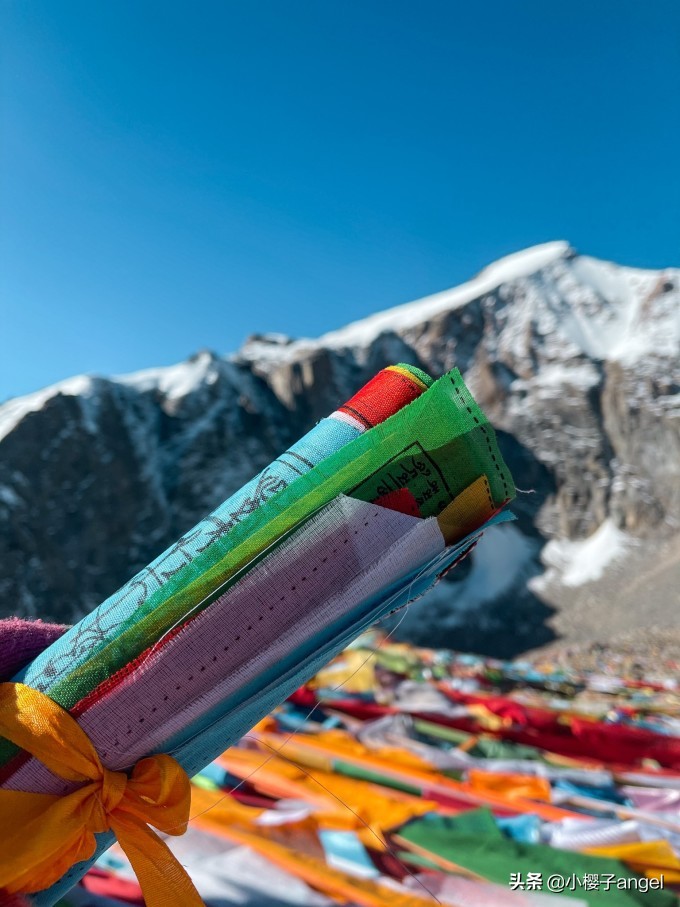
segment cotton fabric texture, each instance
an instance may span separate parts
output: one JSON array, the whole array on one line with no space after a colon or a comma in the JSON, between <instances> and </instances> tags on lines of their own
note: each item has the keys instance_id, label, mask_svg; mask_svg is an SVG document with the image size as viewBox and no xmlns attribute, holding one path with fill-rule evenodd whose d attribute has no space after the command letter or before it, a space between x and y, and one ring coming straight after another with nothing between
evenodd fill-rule
<instances>
[{"instance_id":1,"label":"cotton fabric texture","mask_svg":"<svg viewBox=\"0 0 680 907\"><path fill-rule=\"evenodd\" d=\"M498 449L494 433L455 369L435 383L418 371L399 365L383 371L358 394L314 430L22 672L23 683L47 694L56 705L69 711L95 749L104 772L131 772L151 754L164 754L191 776L202 769L374 622L425 593L449 569L471 550L485 527L510 517L502 509L514 495L514 485ZM78 795L80 781L9 741L0 741L0 783L6 792L33 791L68 801ZM97 827L95 853L69 869L45 892L41 874L32 900L37 907L52 905L112 842L112 832Z\"/></svg>"}]
</instances>

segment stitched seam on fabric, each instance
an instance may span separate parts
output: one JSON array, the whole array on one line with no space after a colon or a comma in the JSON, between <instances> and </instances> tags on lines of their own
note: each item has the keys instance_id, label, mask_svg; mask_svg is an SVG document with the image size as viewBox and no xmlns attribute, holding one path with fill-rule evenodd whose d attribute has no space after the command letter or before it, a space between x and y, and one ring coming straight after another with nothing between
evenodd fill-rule
<instances>
[{"instance_id":1,"label":"stitched seam on fabric","mask_svg":"<svg viewBox=\"0 0 680 907\"><path fill-rule=\"evenodd\" d=\"M81 715L90 707L98 702L136 669L140 668L151 654L159 652L158 643L144 651L133 664L124 667L115 675L94 690L87 699L87 707L77 711ZM332 555L338 554L341 545L348 544L350 539L346 537L333 548L330 554L319 558L318 563L311 567L311 573L317 572L319 566L326 563ZM173 631L163 642L167 643L174 639L188 629L190 624L204 612L199 612ZM144 724L146 719L139 715L126 725L125 736L130 736L133 732L135 723ZM195 679L193 673L181 682L175 684L174 691L178 692ZM295 592L299 584L307 581L308 577L306 574L289 587L291 592ZM380 510L375 510L369 515L374 519L380 518ZM232 640L232 644L240 642L243 637L239 634ZM286 601L286 594L279 596L278 605ZM271 612L275 610L276 605L270 604L266 607ZM230 645L224 645L223 653L230 652ZM210 660L214 663L218 661L218 656L213 654ZM246 627L246 632L253 630L254 623ZM164 695L164 701L168 702L171 692ZM206 667L199 665L198 673L202 673ZM370 526L367 518L363 523L364 527ZM264 615L258 615L258 622L263 621ZM101 756L106 758L109 753L102 751ZM121 741L117 741L113 745L116 749ZM354 529L354 535L358 535L358 530Z\"/></svg>"},{"instance_id":2,"label":"stitched seam on fabric","mask_svg":"<svg viewBox=\"0 0 680 907\"><path fill-rule=\"evenodd\" d=\"M130 591L130 587L136 578L140 588L141 596L135 607L139 607L152 593L148 592L145 586L145 575L152 575L161 585L171 574L163 573L163 581L158 581L157 572L161 564L154 564L144 569L131 581L126 584L121 591L125 590L125 595ZM103 608L97 609L97 617L92 623L83 628L82 633L91 640L97 625L97 621L105 619L110 612L120 607L120 600L117 598L110 602L109 608ZM67 658L68 653L61 652L55 659L61 667L54 669L53 673L58 678L62 676L63 670L63 666ZM35 685L45 691L54 684L49 680L49 669L52 663L48 662L44 668L45 678L41 684L37 683ZM415 387L422 385L422 389L426 390L429 385L425 382L415 380L415 376L411 376L411 382L406 378L406 382L412 395ZM172 554L173 550L181 548L181 545L190 541L184 536L179 542L165 553L168 557ZM72 641L72 646L71 651L74 652L78 641L78 637ZM392 369L389 369L390 376L394 378L395 373L399 374ZM103 643L105 636L105 632L102 631L101 640ZM181 569L182 565L180 565L177 570ZM93 644L90 644L90 650Z\"/></svg>"},{"instance_id":3,"label":"stitched seam on fabric","mask_svg":"<svg viewBox=\"0 0 680 907\"><path fill-rule=\"evenodd\" d=\"M211 566L207 571L208 574L215 571L216 569L219 565L220 561L218 559L217 563L211 565ZM158 592L158 589L157 592L152 595L151 596L149 600L150 601L152 601L156 596ZM223 554L221 559L228 557L229 552L226 552ZM177 595L177 592L171 592L171 595ZM218 541L219 540L216 540L216 545ZM130 619L131 618L126 619L129 621ZM208 598L209 596L205 597ZM170 583L167 584L170 585ZM411 401L414 402L416 401Z\"/></svg>"},{"instance_id":4,"label":"stitched seam on fabric","mask_svg":"<svg viewBox=\"0 0 680 907\"><path fill-rule=\"evenodd\" d=\"M115 691L122 681L128 677L144 663L149 654L152 647L149 647L136 658L98 686L82 700L69 711L75 717L79 717L86 713L89 709L93 705L105 696ZM169 632L165 641L168 642L180 634L187 623Z\"/></svg>"},{"instance_id":5,"label":"stitched seam on fabric","mask_svg":"<svg viewBox=\"0 0 680 907\"><path fill-rule=\"evenodd\" d=\"M468 410L469 415L472 415L474 421L479 425L479 420L473 415L473 411L472 411L469 406L465 408ZM452 380L452 385L456 388L457 392L457 396L462 399L464 399L460 391ZM489 447L491 450L491 442L489 437L485 431L484 433ZM504 479L502 475L501 476L503 484L507 492L507 486ZM500 471L500 467L496 463L496 468Z\"/></svg>"},{"instance_id":6,"label":"stitched seam on fabric","mask_svg":"<svg viewBox=\"0 0 680 907\"><path fill-rule=\"evenodd\" d=\"M82 870L77 867L74 867L66 873L64 878L68 883L75 878L83 875ZM102 836L100 840L100 848L102 845L109 846L112 840L112 836ZM412 588L415 581L415 576L408 585ZM386 605L383 601L383 607ZM438 558L435 558L436 561ZM59 884L63 884L63 882Z\"/></svg>"},{"instance_id":7,"label":"stitched seam on fabric","mask_svg":"<svg viewBox=\"0 0 680 907\"><path fill-rule=\"evenodd\" d=\"M480 428L484 435L487 444L488 452L491 458L499 478L502 482L505 493L505 500L508 500L510 496L509 489L504 473L493 450L491 439L487 429L474 414L472 409L465 400L459 386L456 383L452 377L451 382L462 406L464 406L468 413Z\"/></svg>"},{"instance_id":8,"label":"stitched seam on fabric","mask_svg":"<svg viewBox=\"0 0 680 907\"><path fill-rule=\"evenodd\" d=\"M487 478L484 474L483 478L483 482L487 495L490 506L493 512L496 508L496 506L493 500L489 483Z\"/></svg>"}]
</instances>

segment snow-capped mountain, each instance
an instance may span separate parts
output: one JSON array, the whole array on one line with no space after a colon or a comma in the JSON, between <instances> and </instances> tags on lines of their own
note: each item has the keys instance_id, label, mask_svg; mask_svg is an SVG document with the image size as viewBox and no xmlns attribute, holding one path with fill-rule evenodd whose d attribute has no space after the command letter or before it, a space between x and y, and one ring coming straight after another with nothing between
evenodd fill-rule
<instances>
[{"instance_id":1,"label":"snow-capped mountain","mask_svg":"<svg viewBox=\"0 0 680 907\"><path fill-rule=\"evenodd\" d=\"M457 365L498 430L505 455L521 490L514 508L519 522L490 532L467 567L408 614L400 630L425 641L437 627L437 639L455 646L510 653L564 634L569 639L665 619L677 608L677 545L680 522L680 272L631 269L579 255L565 243L555 241L497 261L462 286L372 316L314 340L268 335L254 337L229 358L203 351L182 364L113 378L77 377L0 406L0 608L3 613L21 612L69 620L97 603L387 363L408 360L436 375Z\"/></svg>"}]
</instances>

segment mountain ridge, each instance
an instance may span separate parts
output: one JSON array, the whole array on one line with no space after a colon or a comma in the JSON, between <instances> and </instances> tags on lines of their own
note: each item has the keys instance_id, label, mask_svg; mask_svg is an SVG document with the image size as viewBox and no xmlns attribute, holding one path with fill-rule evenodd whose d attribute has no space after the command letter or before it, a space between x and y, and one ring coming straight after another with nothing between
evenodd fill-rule
<instances>
[{"instance_id":1,"label":"mountain ridge","mask_svg":"<svg viewBox=\"0 0 680 907\"><path fill-rule=\"evenodd\" d=\"M518 525L501 535L522 566L510 584L479 583L484 555L438 593L437 604L426 602L404 621L405 632L426 642L435 618L467 647L491 651L511 628L518 652L562 634L568 639L569 590L595 586L632 555L602 558L581 582L573 562L601 549L642 550L648 540L674 538L680 523L680 270L634 270L580 255L563 241L544 244L500 259L460 286L382 312L313 339L259 334L229 356L203 351L176 365L113 377L79 376L0 405L0 608L69 619L96 604L387 363L406 360L437 375L457 365L494 424L519 487L534 490L517 498ZM602 530L604 542L573 548Z\"/></svg>"}]
</instances>

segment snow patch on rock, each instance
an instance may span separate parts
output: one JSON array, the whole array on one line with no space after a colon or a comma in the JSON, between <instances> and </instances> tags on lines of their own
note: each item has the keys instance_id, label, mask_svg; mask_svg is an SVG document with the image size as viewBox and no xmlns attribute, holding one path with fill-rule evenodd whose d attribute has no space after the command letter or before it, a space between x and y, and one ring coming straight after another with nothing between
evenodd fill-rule
<instances>
[{"instance_id":1,"label":"snow patch on rock","mask_svg":"<svg viewBox=\"0 0 680 907\"><path fill-rule=\"evenodd\" d=\"M559 580L563 585L574 587L599 580L609 567L621 559L636 541L617 527L607 518L591 536L583 540L551 539L541 552L541 559L547 570L543 575L530 581L528 586L535 592L541 591L550 581Z\"/></svg>"},{"instance_id":2,"label":"snow patch on rock","mask_svg":"<svg viewBox=\"0 0 680 907\"><path fill-rule=\"evenodd\" d=\"M210 353L204 351L186 361L173 366L152 368L115 377L118 382L133 387L141 392L156 390L168 400L177 400L187 396L203 384L211 384L218 380L219 372L216 358Z\"/></svg>"},{"instance_id":3,"label":"snow patch on rock","mask_svg":"<svg viewBox=\"0 0 680 907\"><path fill-rule=\"evenodd\" d=\"M470 573L464 580L457 582L443 582L434 587L417 605L411 605L403 621L404 631L408 634L409 625L427 622L436 614L435 622L440 629L454 627L467 620L472 612L482 613L484 606L489 605L511 590L520 579L524 571L533 563L538 551L538 543L524 534L513 524L507 523L487 529L474 550Z\"/></svg>"},{"instance_id":4,"label":"snow patch on rock","mask_svg":"<svg viewBox=\"0 0 680 907\"><path fill-rule=\"evenodd\" d=\"M22 420L28 414L42 409L49 400L58 395L78 397L83 401L91 399L95 391L94 381L90 376L80 375L47 387L37 392L10 400L0 406L0 441L9 434ZM86 411L87 402L82 408L86 417L90 411Z\"/></svg>"}]
</instances>

